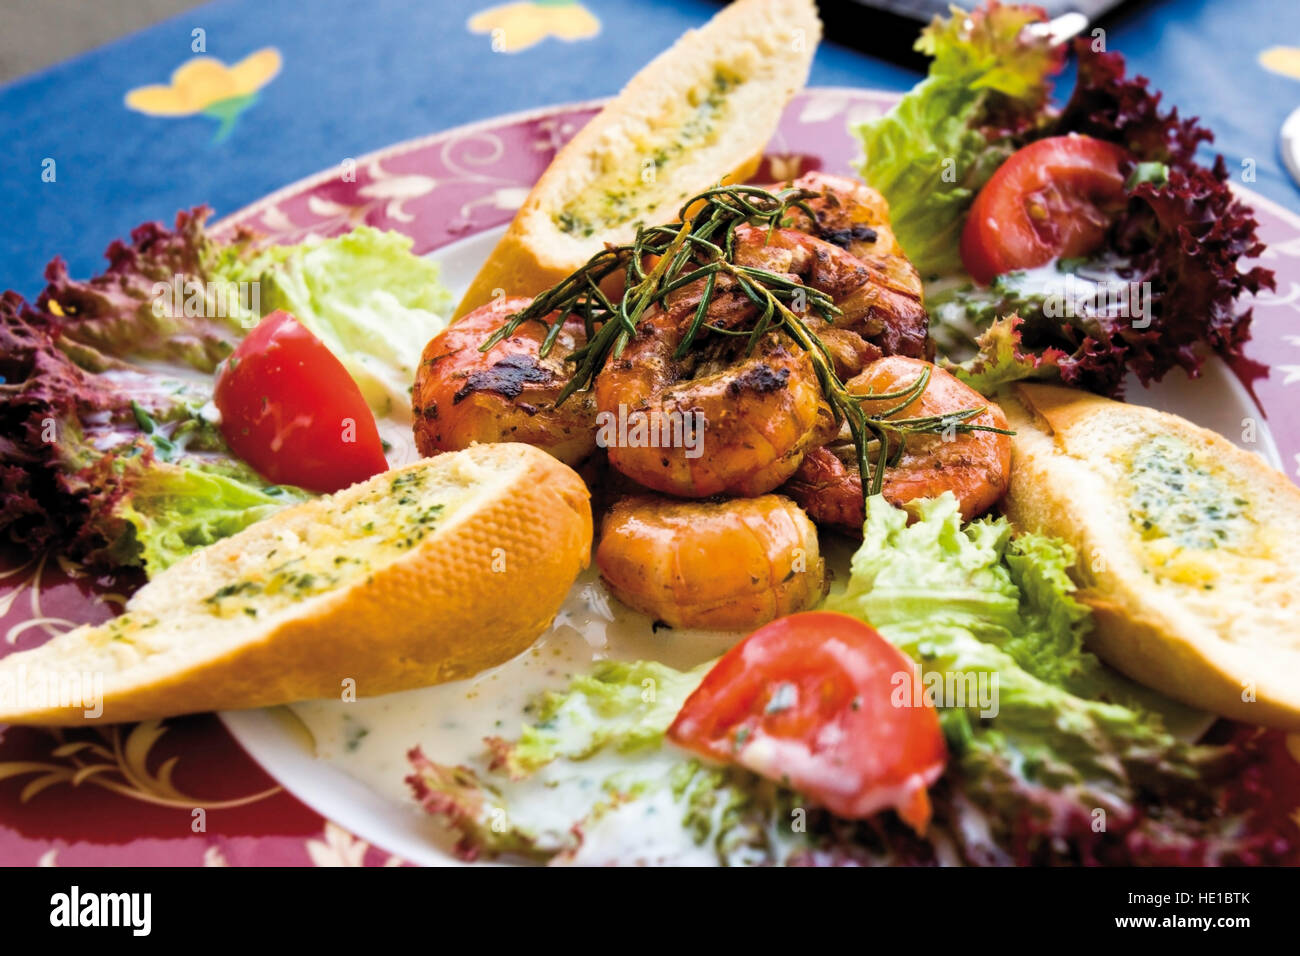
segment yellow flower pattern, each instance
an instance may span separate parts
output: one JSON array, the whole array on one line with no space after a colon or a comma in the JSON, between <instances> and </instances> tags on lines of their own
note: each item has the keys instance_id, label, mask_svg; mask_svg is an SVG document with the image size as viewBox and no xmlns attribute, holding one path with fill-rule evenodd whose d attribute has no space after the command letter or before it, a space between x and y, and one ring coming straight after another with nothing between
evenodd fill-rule
<instances>
[{"instance_id":1,"label":"yellow flower pattern","mask_svg":"<svg viewBox=\"0 0 1300 956\"><path fill-rule=\"evenodd\" d=\"M1283 76L1300 79L1300 48L1294 47L1276 46L1265 50L1259 54L1258 61L1264 68Z\"/></svg>"},{"instance_id":2,"label":"yellow flower pattern","mask_svg":"<svg viewBox=\"0 0 1300 956\"><path fill-rule=\"evenodd\" d=\"M126 106L134 110L156 117L181 117L201 114L217 119L220 124L215 139L220 142L229 135L239 115L256 100L258 93L279 73L282 63L281 55L275 47L266 47L229 66L212 56L196 56L173 71L169 84L149 85L130 90L125 97Z\"/></svg>"},{"instance_id":3,"label":"yellow flower pattern","mask_svg":"<svg viewBox=\"0 0 1300 956\"><path fill-rule=\"evenodd\" d=\"M567 41L574 41L595 36L600 31L600 21L577 0L524 0L492 7L469 18L468 27L472 32L490 34L493 51L511 53L526 49L551 36Z\"/></svg>"}]
</instances>

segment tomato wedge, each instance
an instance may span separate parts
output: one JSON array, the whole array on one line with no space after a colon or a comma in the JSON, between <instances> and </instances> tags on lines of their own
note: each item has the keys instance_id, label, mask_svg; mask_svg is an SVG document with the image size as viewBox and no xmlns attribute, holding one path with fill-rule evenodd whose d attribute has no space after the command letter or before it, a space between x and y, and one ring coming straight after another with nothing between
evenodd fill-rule
<instances>
[{"instance_id":1,"label":"tomato wedge","mask_svg":"<svg viewBox=\"0 0 1300 956\"><path fill-rule=\"evenodd\" d=\"M1116 144L1086 136L1073 134L1039 140L1018 150L1002 164L978 194L965 225L959 246L964 266L975 280L985 285L999 274L1044 265L1056 258L1088 255L1103 244L1106 232L1125 203L1124 177L1120 168L1130 154Z\"/></svg>"},{"instance_id":2,"label":"tomato wedge","mask_svg":"<svg viewBox=\"0 0 1300 956\"><path fill-rule=\"evenodd\" d=\"M264 317L223 364L215 384L214 401L221 414L221 432L232 451L271 482L296 485L317 493L333 492L388 469L375 420L360 390L343 365L316 336L284 310L278 310Z\"/></svg>"},{"instance_id":3,"label":"tomato wedge","mask_svg":"<svg viewBox=\"0 0 1300 956\"><path fill-rule=\"evenodd\" d=\"M706 757L743 766L760 775L789 785L834 813L845 818L864 818L891 807L918 832L923 832L931 814L927 788L942 774L947 754L936 711L926 694L915 695L915 706L896 706L895 688L916 680L916 663L863 622L847 615L829 612L806 612L779 619L757 630L722 657L683 706L667 733L672 741Z\"/></svg>"}]
</instances>

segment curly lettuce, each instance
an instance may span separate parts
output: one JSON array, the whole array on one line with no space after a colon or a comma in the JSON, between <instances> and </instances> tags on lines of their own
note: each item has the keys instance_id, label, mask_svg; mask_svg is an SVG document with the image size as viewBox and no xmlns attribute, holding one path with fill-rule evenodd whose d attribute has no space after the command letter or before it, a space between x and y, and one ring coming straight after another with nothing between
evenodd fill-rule
<instances>
[{"instance_id":1,"label":"curly lettuce","mask_svg":"<svg viewBox=\"0 0 1300 956\"><path fill-rule=\"evenodd\" d=\"M72 279L63 260L57 257L45 269L47 284L36 300L35 311L49 316L49 327L57 331L58 346L82 364L117 360L160 362L211 373L259 318L226 271L231 263L253 252L252 234L241 230L225 243L212 239L205 228L210 209L201 207L178 213L173 230L153 221L133 229L130 243L115 240L104 253L110 265L103 272L87 280Z\"/></svg>"},{"instance_id":2,"label":"curly lettuce","mask_svg":"<svg viewBox=\"0 0 1300 956\"><path fill-rule=\"evenodd\" d=\"M498 739L488 741L495 753L494 767L504 768L512 777L531 773L561 756L581 760L608 746L618 753L631 753L658 746L682 702L698 684L703 672L682 674L654 662L608 663L592 674L576 676L564 693L546 693L537 703L535 720L526 726L517 741L509 743Z\"/></svg>"},{"instance_id":3,"label":"curly lettuce","mask_svg":"<svg viewBox=\"0 0 1300 956\"><path fill-rule=\"evenodd\" d=\"M1251 309L1238 306L1241 297L1275 287L1272 271L1242 263L1263 253L1252 211L1234 194L1221 156L1209 168L1196 162L1197 147L1213 140L1211 133L1174 109L1161 110L1161 98L1143 77L1129 77L1120 54L1096 51L1089 43L1075 42L1080 67L1076 88L1048 134L1080 133L1120 144L1133 153L1127 206L1109 232L1108 247L1097 262L1069 264L1080 274L1099 273L1111 283L1123 282L1145 307L1139 322L1126 309L1088 308L1065 320L1048 307L1042 289L1011 304L1022 321L991 338L977 341L978 354L962 368L973 368L969 381L979 388L992 367L996 383L1040 375L1047 368L1066 384L1117 397L1130 371L1144 384L1158 380L1175 367L1197 376L1210 349L1227 359L1239 358L1250 333ZM979 314L975 324L986 328L1007 311L996 299L1013 294L1019 278L1011 274L993 288L963 297ZM1004 357L1009 351L1043 360L1008 363Z\"/></svg>"},{"instance_id":4,"label":"curly lettuce","mask_svg":"<svg viewBox=\"0 0 1300 956\"><path fill-rule=\"evenodd\" d=\"M1263 253L1252 211L1232 192L1221 156L1210 167L1197 162L1197 149L1213 140L1211 133L1174 109L1166 109L1146 78L1127 75L1123 56L1099 49L1090 38L1074 40L1079 75L1069 100L1057 111L1047 100L1047 82L1066 52L1035 27L1043 13L1032 7L1006 6L993 2L967 14L954 6L950 19L936 18L916 46L934 58L928 75L885 116L854 128L863 144L862 176L890 200L895 230L904 249L928 281L927 298L934 317L934 337L972 385L986 391L1022 378L1054 377L1068 385L1118 397L1130 371L1145 385L1177 367L1197 376L1209 348L1228 359L1238 358L1250 333L1251 312L1238 304L1243 296L1275 287L1271 271L1244 262ZM1008 154L1042 137L1080 134L1115 143L1129 151L1127 201L1095 262L1058 263L1061 273L1100 273L1106 294L1127 285L1122 308L1088 304L1079 315L1044 305L1073 295L1063 286L1021 295L1014 275L988 289L944 289L963 269L958 245L972 199ZM995 322L1015 312L1020 321L983 336Z\"/></svg>"},{"instance_id":5,"label":"curly lettuce","mask_svg":"<svg viewBox=\"0 0 1300 956\"><path fill-rule=\"evenodd\" d=\"M997 315L975 339L976 354L962 363L944 362L945 367L957 377L984 395L992 395L1005 385L1018 381L1056 377L1059 373L1059 363L1065 354L1061 350L1049 347L1037 353L1023 344L1021 327L1024 320L1015 312Z\"/></svg>"},{"instance_id":6,"label":"curly lettuce","mask_svg":"<svg viewBox=\"0 0 1300 956\"><path fill-rule=\"evenodd\" d=\"M1113 229L1113 249L1127 261L1121 275L1130 282L1149 283L1153 291L1149 327L1138 328L1136 323L1115 322L1098 330L1095 340L1118 348L1122 362L1146 384L1178 366L1194 377L1205 359L1196 345L1204 343L1227 359L1237 358L1250 333L1251 310L1238 308L1240 297L1276 287L1273 272L1257 265L1245 268L1242 260L1259 257L1263 251L1252 210L1233 192L1222 155L1208 167L1196 161L1198 146L1214 141L1212 133L1175 109L1161 110L1161 94L1152 90L1146 77L1127 75L1123 56L1075 41L1079 67L1076 89L1062 111L1055 132L1078 132L1124 145L1137 160L1129 181L1129 207ZM1062 369L1065 381L1102 391L1108 383L1090 361Z\"/></svg>"},{"instance_id":7,"label":"curly lettuce","mask_svg":"<svg viewBox=\"0 0 1300 956\"><path fill-rule=\"evenodd\" d=\"M863 545L853 558L850 581L827 599L826 606L865 619L930 672L996 682L996 714L972 701L941 701L941 718L952 756L943 811L957 841L967 861L998 863L1246 863L1273 860L1278 847L1276 831L1247 811L1215 818L1253 759L1245 749L1187 744L1174 730L1196 724L1196 714L1108 671L1082 643L1092 622L1067 573L1075 556L1065 543L1029 533L1014 537L1007 519L985 519L963 526L956 500L948 494L917 506L917 521L878 497L868 503ZM962 830L971 824L991 839L965 845Z\"/></svg>"}]
</instances>

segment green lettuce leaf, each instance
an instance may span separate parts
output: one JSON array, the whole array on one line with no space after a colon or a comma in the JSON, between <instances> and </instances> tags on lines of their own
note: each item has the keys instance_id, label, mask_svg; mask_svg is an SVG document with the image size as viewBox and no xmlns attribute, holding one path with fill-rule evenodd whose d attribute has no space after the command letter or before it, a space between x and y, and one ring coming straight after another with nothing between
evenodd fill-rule
<instances>
[{"instance_id":1,"label":"green lettuce leaf","mask_svg":"<svg viewBox=\"0 0 1300 956\"><path fill-rule=\"evenodd\" d=\"M916 49L934 58L927 77L881 118L854 127L865 155L858 169L866 182L884 194L890 205L892 227L905 251L924 278L961 269L958 245L966 211L979 189L1014 148L1011 135L1045 123L1050 77L1062 67L1063 50L1025 28L1046 18L1040 8L991 3L969 14L954 6L948 19L936 17L917 40Z\"/></svg>"},{"instance_id":2,"label":"green lettuce leaf","mask_svg":"<svg viewBox=\"0 0 1300 956\"><path fill-rule=\"evenodd\" d=\"M452 297L441 283L438 265L411 252L411 238L362 226L342 236L268 248L250 261L231 260L226 273L230 278L260 281L262 314L281 308L290 312L329 348L347 369L377 415L409 415L410 391L424 345L446 326Z\"/></svg>"},{"instance_id":3,"label":"green lettuce leaf","mask_svg":"<svg viewBox=\"0 0 1300 956\"><path fill-rule=\"evenodd\" d=\"M308 499L310 494L297 488L268 484L247 466L235 461L190 462L185 465L140 459L139 473L130 483L130 491L119 500L112 513L130 524L129 537L118 546L143 563L152 576L197 550L235 533L291 504Z\"/></svg>"},{"instance_id":4,"label":"green lettuce leaf","mask_svg":"<svg viewBox=\"0 0 1300 956\"><path fill-rule=\"evenodd\" d=\"M1163 729L1167 717L1180 726L1194 719L1194 714L1180 705L1159 698L1107 668L1084 647L1084 638L1092 625L1091 614L1074 596L1075 588L1066 571L1076 560L1071 548L1063 542L1030 533L1014 536L1006 518L978 520L963 526L957 500L947 492L941 497L912 505L916 520L909 524L909 514L877 496L868 501L863 544L853 556L848 584L829 594L824 607L856 616L872 624L888 639L924 663L938 660L999 676L999 689L1018 688L1041 696L1053 709L1074 692L1130 707L1133 723ZM1161 713L1146 713L1154 702Z\"/></svg>"},{"instance_id":5,"label":"green lettuce leaf","mask_svg":"<svg viewBox=\"0 0 1300 956\"><path fill-rule=\"evenodd\" d=\"M1066 355L1060 350L1049 347L1037 352L1023 346L1021 327L1024 322L1016 313L994 319L975 339L977 354L962 362L944 362L944 367L964 382L983 394L991 396L1005 385L1018 381L1056 378L1058 374L1058 361Z\"/></svg>"},{"instance_id":6,"label":"green lettuce leaf","mask_svg":"<svg viewBox=\"0 0 1300 956\"><path fill-rule=\"evenodd\" d=\"M827 599L826 606L863 618L919 662L923 673L941 675L946 696L938 701L952 757L946 778L951 792L936 802L968 860L1001 863L1087 862L1206 863L1270 859L1274 836L1253 829L1249 814L1215 817L1249 759L1240 749L1187 744L1173 729L1199 725L1196 714L1106 669L1082 644L1092 621L1067 573L1075 557L1064 543L1036 535L1013 536L1006 519L984 519L962 527L956 500L947 495L916 506L917 521L878 497L868 502L864 543L853 559L850 582ZM992 686L994 701L953 698L948 688L970 687ZM973 819L992 840L963 846L960 836Z\"/></svg>"},{"instance_id":7,"label":"green lettuce leaf","mask_svg":"<svg viewBox=\"0 0 1300 956\"><path fill-rule=\"evenodd\" d=\"M654 662L607 662L590 674L576 676L564 693L544 693L536 705L536 716L513 744L498 740L489 741L498 756L494 766L505 768L513 776L524 776L557 759L583 759L607 746L617 753L631 753L660 746L665 731L686 698L700 682L711 664L683 673Z\"/></svg>"}]
</instances>

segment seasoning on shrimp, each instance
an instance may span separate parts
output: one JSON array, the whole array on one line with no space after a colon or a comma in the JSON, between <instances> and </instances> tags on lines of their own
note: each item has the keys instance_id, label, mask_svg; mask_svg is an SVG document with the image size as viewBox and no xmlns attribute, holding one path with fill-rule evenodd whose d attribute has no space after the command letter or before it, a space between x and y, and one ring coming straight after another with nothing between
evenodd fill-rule
<instances>
[{"instance_id":1,"label":"seasoning on shrimp","mask_svg":"<svg viewBox=\"0 0 1300 956\"><path fill-rule=\"evenodd\" d=\"M682 380L681 369L665 368L664 363L696 363L687 376L696 378L725 348L726 339L743 346L745 360L775 340L806 354L833 422L848 424L864 495L878 493L890 458L896 458L909 435L943 431L970 432L990 427L971 421L981 409L959 410L949 415L890 422L864 411L859 398L846 391L838 367L852 349L833 351L821 337L871 315L882 299L868 288L872 276L847 251L812 235L785 228L802 214L806 225L821 222L809 200L823 194L804 189L783 189L776 193L750 186L714 187L686 202L676 223L639 229L633 243L603 249L584 266L515 314L481 346L487 352L527 323L540 322L548 329L539 355L547 356L566 322L581 318L588 341L568 355L575 371L556 399L557 406L580 390L601 390L600 377L644 336L664 336L673 348L657 339L648 356L659 365L657 380L631 382L633 397L647 402L646 409L668 393L661 388ZM645 481L664 480L655 486L688 496L706 495L711 485L740 494L757 494L798 466L807 449L818 444L818 429L795 417L803 431L793 440L783 431L780 442L751 443L751 460L742 474L701 472L660 456L657 472L650 472L638 455L623 461ZM623 294L610 298L600 284L623 270ZM864 340L863 364L878 351L879 347ZM874 442L878 449L874 469L867 456ZM791 367L790 380L802 383ZM868 241L861 228L856 241Z\"/></svg>"},{"instance_id":2,"label":"seasoning on shrimp","mask_svg":"<svg viewBox=\"0 0 1300 956\"><path fill-rule=\"evenodd\" d=\"M774 489L795 472L806 448L814 444L819 422L825 431L832 418L822 398L815 370L808 356L775 332L764 337L750 355L712 365L696 350L678 362L673 357L684 331L672 313L656 312L643 321L621 357L609 363L596 378L594 393L599 413L644 415L654 432L684 415L703 420L702 434L692 434L692 441L676 447L654 447L635 441L608 447L610 465L647 488L684 497L703 497L723 493L753 497Z\"/></svg>"},{"instance_id":3,"label":"seasoning on shrimp","mask_svg":"<svg viewBox=\"0 0 1300 956\"><path fill-rule=\"evenodd\" d=\"M900 447L882 479L881 494L895 505L952 492L958 499L964 519L970 520L986 512L1005 492L1009 482L1011 446L1005 413L948 372L919 359L895 356L878 360L845 385L849 392L859 397L865 411L880 416L884 424L905 427L908 421L948 420L952 429L915 435ZM826 446L809 451L792 479L781 489L804 507L818 524L837 526L860 535L864 520L864 500L861 475L843 461L835 448ZM961 422L955 416L978 404L977 413ZM958 423L976 427L959 430Z\"/></svg>"},{"instance_id":4,"label":"seasoning on shrimp","mask_svg":"<svg viewBox=\"0 0 1300 956\"><path fill-rule=\"evenodd\" d=\"M570 373L564 359L586 341L583 323L574 319L560 324L549 354L542 355L546 325L529 323L484 353L479 347L510 315L530 305L528 298L504 298L474 310L436 336L425 346L412 395L415 441L422 456L463 449L474 443L516 441L538 446L568 464L577 465L595 451L595 407L589 396L580 396L560 407L556 400Z\"/></svg>"},{"instance_id":5,"label":"seasoning on shrimp","mask_svg":"<svg viewBox=\"0 0 1300 956\"><path fill-rule=\"evenodd\" d=\"M802 509L785 497L775 495L719 501L684 501L642 494L618 500L603 520L595 561L608 587L621 602L673 627L748 630L779 617L815 606L824 595L826 581L816 528Z\"/></svg>"},{"instance_id":6,"label":"seasoning on shrimp","mask_svg":"<svg viewBox=\"0 0 1300 956\"><path fill-rule=\"evenodd\" d=\"M817 193L804 204L814 214L810 220L801 209L791 210L790 226L843 248L868 270L872 296L867 308L868 340L886 355L898 354L927 359L933 358L933 345L928 335L928 316L923 304L923 284L920 276L896 239L890 223L888 202L882 194L858 180L811 171L787 186Z\"/></svg>"}]
</instances>

